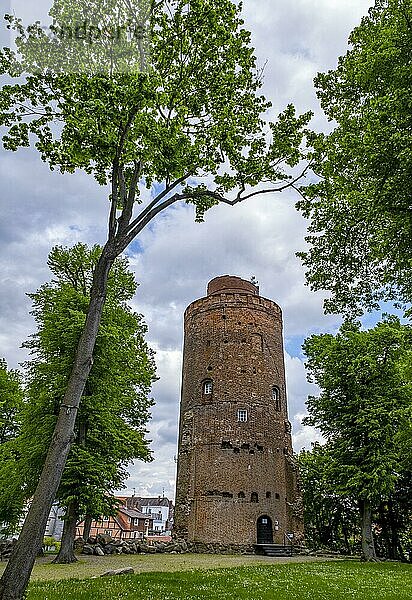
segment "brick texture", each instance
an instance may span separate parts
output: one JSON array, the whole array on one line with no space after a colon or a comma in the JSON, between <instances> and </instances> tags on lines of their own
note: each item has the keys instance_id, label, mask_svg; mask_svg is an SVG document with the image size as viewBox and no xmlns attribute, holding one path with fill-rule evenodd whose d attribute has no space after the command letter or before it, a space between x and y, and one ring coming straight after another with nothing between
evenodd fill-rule
<instances>
[{"instance_id":1,"label":"brick texture","mask_svg":"<svg viewBox=\"0 0 412 600\"><path fill-rule=\"evenodd\" d=\"M301 542L303 534L301 497L299 490L297 469L291 445L291 427L288 419L283 348L281 308L274 302L259 296L259 289L249 282L233 276L224 276L212 280L208 286L208 296L192 303L185 312L185 332L175 520L175 534L191 542L206 544L214 543L241 546L258 543L258 520L269 524L274 543L283 544L288 533L293 533L295 543Z\"/></svg>"}]
</instances>

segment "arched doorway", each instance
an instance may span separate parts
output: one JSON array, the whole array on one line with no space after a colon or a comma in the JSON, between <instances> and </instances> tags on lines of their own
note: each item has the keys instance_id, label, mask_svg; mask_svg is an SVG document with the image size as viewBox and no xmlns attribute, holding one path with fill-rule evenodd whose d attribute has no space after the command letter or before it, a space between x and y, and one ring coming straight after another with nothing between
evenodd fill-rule
<instances>
[{"instance_id":1,"label":"arched doorway","mask_svg":"<svg viewBox=\"0 0 412 600\"><path fill-rule=\"evenodd\" d=\"M257 524L257 544L273 544L273 534L272 521L270 517L265 515L258 517Z\"/></svg>"}]
</instances>

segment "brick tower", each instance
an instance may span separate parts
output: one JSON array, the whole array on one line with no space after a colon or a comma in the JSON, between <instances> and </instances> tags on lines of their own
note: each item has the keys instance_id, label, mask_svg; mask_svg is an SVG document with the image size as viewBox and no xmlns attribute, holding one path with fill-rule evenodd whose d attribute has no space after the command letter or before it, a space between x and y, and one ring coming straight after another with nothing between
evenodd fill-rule
<instances>
[{"instance_id":1,"label":"brick tower","mask_svg":"<svg viewBox=\"0 0 412 600\"><path fill-rule=\"evenodd\" d=\"M190 304L185 313L185 327L183 373L180 419L175 524L175 534L186 539L200 549L221 549L226 546L233 550L249 548L258 543L286 544L292 538L296 544L301 540L303 530L296 464L291 446L291 427L288 421L284 365L281 310L275 302L259 296L259 288L252 283L233 276L221 276L209 282L207 296Z\"/></svg>"}]
</instances>

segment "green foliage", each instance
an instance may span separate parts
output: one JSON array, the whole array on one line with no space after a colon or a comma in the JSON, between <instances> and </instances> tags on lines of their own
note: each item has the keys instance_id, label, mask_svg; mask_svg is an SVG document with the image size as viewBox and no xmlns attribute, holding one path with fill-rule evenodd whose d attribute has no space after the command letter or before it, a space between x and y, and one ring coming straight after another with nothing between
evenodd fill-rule
<instances>
[{"instance_id":1,"label":"green foliage","mask_svg":"<svg viewBox=\"0 0 412 600\"><path fill-rule=\"evenodd\" d=\"M309 397L307 404L309 413L306 423L318 427L329 442L329 449L333 462L331 469L334 473L337 491L346 494L354 494L356 498L377 502L388 497L393 490L399 472L402 450L399 439L408 423L412 392L412 382L406 375L412 356L411 327L403 325L396 318L389 318L370 330L362 331L358 325L345 323L335 337L329 334L312 336L305 341L303 348L306 355L310 381L319 385L321 392L318 397Z\"/></svg>"},{"instance_id":2,"label":"green foliage","mask_svg":"<svg viewBox=\"0 0 412 600\"><path fill-rule=\"evenodd\" d=\"M306 340L303 347L306 355L309 379L320 387L320 396L309 398L307 403L309 415L304 423L318 427L328 441L324 449L315 448L313 455L302 456L314 502L309 515L311 523L324 511L330 514L330 506L326 498L316 491L316 477L325 485L326 493L331 490L342 498L358 504L362 514L362 548L367 559L374 559L373 543L369 530L373 512L375 513L375 521L380 523L381 531L376 530L380 553L390 558L406 558L408 543L408 521L410 513L410 504L407 499L411 495L410 478L409 450L403 446L403 441L410 428L410 411L412 403L412 381L410 377L412 354L412 329L393 317L388 317L372 329L363 332L358 324L344 323L337 335L314 335ZM320 471L317 475L312 472L318 467Z\"/></svg>"},{"instance_id":3,"label":"green foliage","mask_svg":"<svg viewBox=\"0 0 412 600\"><path fill-rule=\"evenodd\" d=\"M78 167L93 175L100 184L111 182L117 188L134 189L138 203L144 186L155 193L174 190L186 182L181 198L196 205L199 217L218 200L210 202L209 191L221 196L232 190L240 194L262 182L295 184L289 167L295 167L306 154L302 146L310 113L296 118L293 107L288 107L275 123L265 123L264 115L270 105L259 93L261 82L248 31L244 29L239 7L230 0L172 0L154 3L149 28L150 48L147 69L144 73L132 64L106 73L99 68L100 57L89 53L89 66L83 73L72 67L73 53L59 37L50 40L38 24L27 31L17 19L8 17L9 25L18 32L19 57L6 49L0 52L1 71L15 79L25 72L25 77L3 87L0 93L0 123L8 131L3 139L5 149L14 150L34 142L44 161L63 172L72 172ZM106 2L103 7L94 0L55 0L51 11L56 29L93 15L100 23L112 18L113 9L118 10L118 3ZM58 68L42 68L42 61L49 60L51 54L60 56ZM126 202L119 189L115 189L117 207L124 209ZM133 1L127 3L132 19L141 2ZM137 162L139 187L133 184ZM121 183L113 166L122 168ZM79 53L89 44L85 39Z\"/></svg>"},{"instance_id":4,"label":"green foliage","mask_svg":"<svg viewBox=\"0 0 412 600\"><path fill-rule=\"evenodd\" d=\"M317 549L324 548L345 554L352 554L359 550L360 533L358 508L355 497L339 493L333 470L333 457L329 452L328 447L314 444L311 451L302 451L298 456L299 466L303 495L305 531L305 539L310 548Z\"/></svg>"},{"instance_id":5,"label":"green foliage","mask_svg":"<svg viewBox=\"0 0 412 600\"><path fill-rule=\"evenodd\" d=\"M80 513L96 516L112 513L117 506L112 493L121 487L127 475L125 467L134 459L151 460L145 428L152 402L148 395L154 378L153 356L144 339L146 328L140 316L132 311L127 304L135 293L136 285L132 273L127 270L127 259L117 259L110 273L107 298L95 349L93 366L87 381L76 423L75 440L70 453L58 494L58 499L63 506L74 500ZM22 431L17 443L21 449L20 472L29 492L34 489L47 451L70 373L79 337L82 331L88 309L93 270L102 250L96 246L90 250L81 243L70 249L55 247L49 255L49 266L55 278L52 282L44 284L36 293L30 295L33 302L33 313L39 329L25 345L33 356L26 364L28 402L25 407Z\"/></svg>"},{"instance_id":6,"label":"green foliage","mask_svg":"<svg viewBox=\"0 0 412 600\"><path fill-rule=\"evenodd\" d=\"M18 434L20 427L20 414L23 404L23 391L20 372L13 370L8 370L5 359L0 359L0 447L8 441L15 438Z\"/></svg>"},{"instance_id":7,"label":"green foliage","mask_svg":"<svg viewBox=\"0 0 412 600\"><path fill-rule=\"evenodd\" d=\"M375 513L375 520L377 524L375 539L379 555L391 559L407 561L406 560L412 561L411 551L412 545L412 475L409 464L409 468L401 468L393 491L387 500L380 503Z\"/></svg>"},{"instance_id":8,"label":"green foliage","mask_svg":"<svg viewBox=\"0 0 412 600\"><path fill-rule=\"evenodd\" d=\"M24 394L21 375L17 370L8 370L5 359L0 359L0 524L6 524L6 532L13 532L18 522L23 502L22 491L19 484L18 470L16 466L16 453L13 442L20 432L21 424L21 415L24 404Z\"/></svg>"},{"instance_id":9,"label":"green foliage","mask_svg":"<svg viewBox=\"0 0 412 600\"><path fill-rule=\"evenodd\" d=\"M306 198L297 205L310 220L309 251L301 254L307 273L307 279L314 290L329 290L332 296L324 303L327 312L345 312L353 314L359 312L359 306L375 309L383 298L410 304L412 298L411 255L412 219L411 207L412 187L412 161L410 149L412 144L412 0L376 0L374 6L349 38L350 48L346 55L340 58L337 69L318 75L314 82L325 115L337 125L329 135L319 136L315 144L318 152L316 170L321 180L305 192Z\"/></svg>"},{"instance_id":10,"label":"green foliage","mask_svg":"<svg viewBox=\"0 0 412 600\"><path fill-rule=\"evenodd\" d=\"M55 538L50 536L46 536L43 540L43 550L45 554L55 554L59 551L61 543L61 542L56 540Z\"/></svg>"},{"instance_id":11,"label":"green foliage","mask_svg":"<svg viewBox=\"0 0 412 600\"><path fill-rule=\"evenodd\" d=\"M359 600L409 600L412 593L411 566L393 563L373 564L342 562L267 565L232 569L218 569L185 571L177 573L145 573L120 577L91 579L48 582L34 582L29 586L28 600L55 600L63 598L67 600L81 600L121 598L125 600L154 600L158 598L166 598L170 600L198 599L235 600L310 600L314 598L321 598L325 600L345 600L349 597Z\"/></svg>"}]
</instances>

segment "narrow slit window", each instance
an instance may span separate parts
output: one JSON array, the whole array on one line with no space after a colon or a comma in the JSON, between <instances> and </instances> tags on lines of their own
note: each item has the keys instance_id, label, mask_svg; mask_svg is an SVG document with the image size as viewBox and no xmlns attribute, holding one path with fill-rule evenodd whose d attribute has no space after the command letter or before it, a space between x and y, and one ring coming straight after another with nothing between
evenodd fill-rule
<instances>
[{"instance_id":1,"label":"narrow slit window","mask_svg":"<svg viewBox=\"0 0 412 600\"><path fill-rule=\"evenodd\" d=\"M205 380L203 384L203 392L205 395L209 395L212 393L213 389L213 385L212 380Z\"/></svg>"},{"instance_id":2,"label":"narrow slit window","mask_svg":"<svg viewBox=\"0 0 412 600\"><path fill-rule=\"evenodd\" d=\"M275 406L276 411L280 411L281 407L280 396L280 391L279 387L275 386L273 386L272 389L272 399L274 400Z\"/></svg>"}]
</instances>

